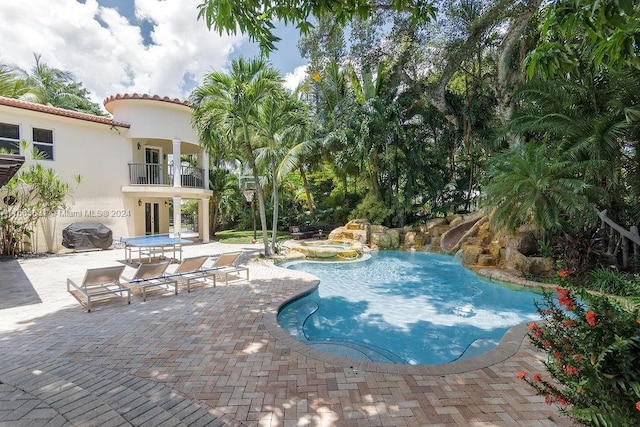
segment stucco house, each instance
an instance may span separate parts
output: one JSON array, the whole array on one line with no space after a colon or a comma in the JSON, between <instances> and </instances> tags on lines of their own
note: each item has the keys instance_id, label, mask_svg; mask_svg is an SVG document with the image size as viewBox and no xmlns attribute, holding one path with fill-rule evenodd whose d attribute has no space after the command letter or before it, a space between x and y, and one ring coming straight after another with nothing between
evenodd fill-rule
<instances>
[{"instance_id":1,"label":"stucco house","mask_svg":"<svg viewBox=\"0 0 640 427\"><path fill-rule=\"evenodd\" d=\"M61 251L62 229L74 222L99 222L110 228L115 238L170 232L170 206L180 207L182 200L193 199L198 201L198 220L199 240L208 243L209 201L212 193L209 189L208 155L200 146L197 134L191 124L192 110L184 101L164 97L134 94L113 95L103 102L111 118L81 113L0 96L0 146L25 157L25 168L35 161L29 151L20 149L20 141L24 140L46 155L47 160L38 160L43 166L53 168L62 180L71 184L74 189L68 203L68 209L57 213L44 222L30 244L35 251ZM176 234L180 233L181 212L179 208L171 210ZM181 155L192 155L198 162L180 163ZM81 184L74 188L74 178L77 174L83 178Z\"/></svg>"}]
</instances>

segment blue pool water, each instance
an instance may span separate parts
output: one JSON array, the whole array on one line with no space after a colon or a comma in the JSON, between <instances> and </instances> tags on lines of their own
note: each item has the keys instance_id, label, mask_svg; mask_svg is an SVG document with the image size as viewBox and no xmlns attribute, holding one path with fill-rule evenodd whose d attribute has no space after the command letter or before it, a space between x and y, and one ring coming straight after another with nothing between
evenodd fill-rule
<instances>
[{"instance_id":1,"label":"blue pool water","mask_svg":"<svg viewBox=\"0 0 640 427\"><path fill-rule=\"evenodd\" d=\"M438 364L476 356L492 349L497 345L506 331L517 324L539 319L532 301L542 299L540 294L487 281L461 266L453 257L419 252L387 251L373 254L370 260L348 263L306 262L290 263L287 268L309 272L320 278L320 286L312 293L288 304L278 313L278 323L300 341L324 351L356 359L385 363L412 364Z\"/></svg>"}]
</instances>

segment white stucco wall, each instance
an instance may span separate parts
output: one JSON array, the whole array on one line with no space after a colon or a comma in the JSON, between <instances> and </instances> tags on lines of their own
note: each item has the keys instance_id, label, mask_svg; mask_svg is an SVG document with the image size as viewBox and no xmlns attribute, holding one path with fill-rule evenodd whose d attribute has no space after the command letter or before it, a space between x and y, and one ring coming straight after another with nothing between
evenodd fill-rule
<instances>
[{"instance_id":1,"label":"white stucco wall","mask_svg":"<svg viewBox=\"0 0 640 427\"><path fill-rule=\"evenodd\" d=\"M61 250L62 229L73 222L100 222L111 229L115 238L130 235L129 230L133 230L133 202L122 197L121 187L129 183L128 173L128 164L132 158L131 142L126 138L127 128L110 129L110 125L9 107L0 105L0 122L20 125L20 138L32 144L32 131L34 127L53 131L54 160L39 160L44 167L56 170L60 179L70 184L73 189L68 202L69 207L67 211L56 214L38 232L34 239L37 251L49 250L56 252ZM29 153L24 153L27 158L23 169L34 163ZM82 176L82 181L78 186L75 182L75 175Z\"/></svg>"},{"instance_id":2,"label":"white stucco wall","mask_svg":"<svg viewBox=\"0 0 640 427\"><path fill-rule=\"evenodd\" d=\"M198 145L198 135L191 125L192 109L185 105L150 99L118 99L107 102L106 107L113 115L114 120L131 124L128 135L131 139L142 138L172 139L176 138L184 142Z\"/></svg>"},{"instance_id":3,"label":"white stucco wall","mask_svg":"<svg viewBox=\"0 0 640 427\"><path fill-rule=\"evenodd\" d=\"M33 250L59 252L67 249L61 246L63 229L71 223L80 222L99 222L112 229L114 240L126 236L145 235L145 202L159 203L159 228L156 232L165 233L169 232L169 207L165 203L178 197L200 199L207 203L212 191L203 189L170 186L168 180L150 185L134 185L142 183L129 179L129 163L145 163L144 146L161 148L160 157L165 177L167 164L175 147L174 140L180 141L181 153L202 155L196 132L191 126L191 109L184 104L148 99L135 98L111 99L106 104L108 110L114 115L113 120L121 126L96 122L96 116L68 117L56 110L36 111L30 106L23 107L0 103L0 122L20 125L20 138L32 144L32 128L39 128L53 131L54 160L39 160L44 167L55 169L61 180L70 184L73 190L68 201L68 208L45 220L32 240ZM23 153L28 158L23 169L34 163L29 153ZM80 175L83 179L78 186L75 182L75 175ZM208 235L200 237L208 242Z\"/></svg>"}]
</instances>

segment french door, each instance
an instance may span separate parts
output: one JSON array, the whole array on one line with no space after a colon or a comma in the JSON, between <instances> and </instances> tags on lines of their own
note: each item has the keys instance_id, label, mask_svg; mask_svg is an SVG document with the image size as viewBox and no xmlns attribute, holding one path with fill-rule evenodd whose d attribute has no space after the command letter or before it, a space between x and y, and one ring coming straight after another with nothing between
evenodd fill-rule
<instances>
[{"instance_id":1,"label":"french door","mask_svg":"<svg viewBox=\"0 0 640 427\"><path fill-rule=\"evenodd\" d=\"M159 203L155 203L145 202L145 234L149 235L160 234L159 216Z\"/></svg>"}]
</instances>

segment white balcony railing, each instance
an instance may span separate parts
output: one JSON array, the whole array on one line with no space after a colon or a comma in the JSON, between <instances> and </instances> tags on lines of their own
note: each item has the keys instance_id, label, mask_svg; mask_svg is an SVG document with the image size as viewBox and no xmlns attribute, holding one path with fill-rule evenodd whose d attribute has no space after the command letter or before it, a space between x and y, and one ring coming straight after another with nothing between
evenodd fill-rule
<instances>
[{"instance_id":1,"label":"white balcony railing","mask_svg":"<svg viewBox=\"0 0 640 427\"><path fill-rule=\"evenodd\" d=\"M174 179L173 166L169 164L166 169L162 164L139 164L129 164L130 183L134 185L159 186L173 186ZM180 168L181 186L193 188L204 188L203 170L195 167L182 165Z\"/></svg>"}]
</instances>

